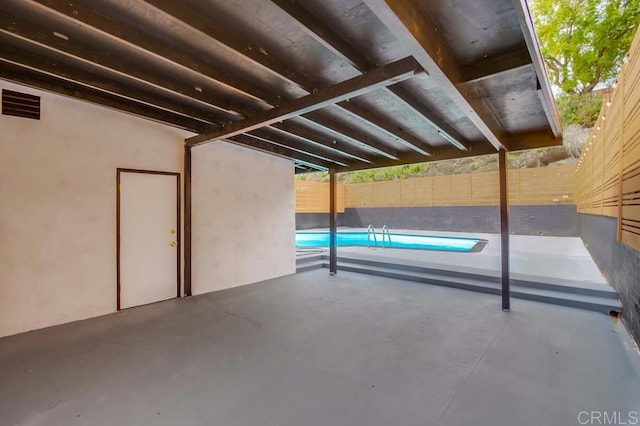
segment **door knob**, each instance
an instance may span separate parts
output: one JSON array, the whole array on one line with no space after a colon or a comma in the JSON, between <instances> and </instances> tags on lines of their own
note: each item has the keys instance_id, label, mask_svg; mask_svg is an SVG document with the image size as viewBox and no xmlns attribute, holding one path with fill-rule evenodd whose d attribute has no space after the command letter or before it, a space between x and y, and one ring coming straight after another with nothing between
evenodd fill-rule
<instances>
[{"instance_id":1,"label":"door knob","mask_svg":"<svg viewBox=\"0 0 640 426\"><path fill-rule=\"evenodd\" d=\"M174 241L173 240L170 244L169 243L170 247L177 247L178 243Z\"/></svg>"}]
</instances>

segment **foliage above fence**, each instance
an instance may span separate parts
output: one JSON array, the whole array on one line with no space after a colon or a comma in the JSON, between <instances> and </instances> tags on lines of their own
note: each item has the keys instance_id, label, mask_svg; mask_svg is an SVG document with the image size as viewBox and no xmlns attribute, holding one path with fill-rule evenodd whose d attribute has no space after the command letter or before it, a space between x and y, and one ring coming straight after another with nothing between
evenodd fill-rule
<instances>
[{"instance_id":1,"label":"foliage above fence","mask_svg":"<svg viewBox=\"0 0 640 426\"><path fill-rule=\"evenodd\" d=\"M498 171L414 178L388 181L338 185L338 208L340 212L346 207L352 208L361 207L410 207L492 205L499 205L499 194ZM574 166L567 165L537 168L509 170L509 203L524 205L553 204L574 204ZM296 212L301 213L319 213L328 212L328 184L319 182L296 181Z\"/></svg>"},{"instance_id":2,"label":"foliage above fence","mask_svg":"<svg viewBox=\"0 0 640 426\"><path fill-rule=\"evenodd\" d=\"M640 30L636 35L627 59L623 65L614 91L604 103L599 117L590 137L590 141L586 144L577 169L577 189L578 211L584 213L612 216L618 218L618 237L620 241L640 251Z\"/></svg>"}]
</instances>

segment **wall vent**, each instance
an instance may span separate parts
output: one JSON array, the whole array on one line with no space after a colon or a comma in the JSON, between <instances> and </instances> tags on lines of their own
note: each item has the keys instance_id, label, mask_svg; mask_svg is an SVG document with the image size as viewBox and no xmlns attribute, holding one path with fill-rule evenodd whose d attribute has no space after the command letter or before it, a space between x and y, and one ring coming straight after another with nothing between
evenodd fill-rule
<instances>
[{"instance_id":1,"label":"wall vent","mask_svg":"<svg viewBox=\"0 0 640 426\"><path fill-rule=\"evenodd\" d=\"M40 118L40 97L28 94L2 89L2 114L39 120Z\"/></svg>"}]
</instances>

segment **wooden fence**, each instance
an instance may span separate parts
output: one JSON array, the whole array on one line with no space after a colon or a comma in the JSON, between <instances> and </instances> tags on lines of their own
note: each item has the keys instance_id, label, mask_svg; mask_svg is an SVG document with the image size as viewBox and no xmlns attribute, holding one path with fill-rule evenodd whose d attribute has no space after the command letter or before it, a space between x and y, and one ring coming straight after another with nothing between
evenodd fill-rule
<instances>
[{"instance_id":1,"label":"wooden fence","mask_svg":"<svg viewBox=\"0 0 640 426\"><path fill-rule=\"evenodd\" d=\"M295 191L296 213L329 213L329 183L306 181L295 180ZM345 186L338 183L337 192L337 212L344 212L345 204Z\"/></svg>"},{"instance_id":2,"label":"wooden fence","mask_svg":"<svg viewBox=\"0 0 640 426\"><path fill-rule=\"evenodd\" d=\"M413 178L408 179L343 185L338 185L338 208L341 213L345 207L397 207L499 205L499 194L498 171L477 173ZM574 193L574 166L567 165L528 169L517 169L509 171L509 203L514 204L575 204ZM328 183L296 181L296 211L300 213L310 212L319 213L328 212Z\"/></svg>"},{"instance_id":3,"label":"wooden fence","mask_svg":"<svg viewBox=\"0 0 640 426\"><path fill-rule=\"evenodd\" d=\"M616 85L612 93L603 100L603 106L599 118L585 147L577 171L577 198L578 212L583 213L609 216L618 218L618 240L640 251L640 32L638 30L627 59L623 65Z\"/></svg>"},{"instance_id":4,"label":"wooden fence","mask_svg":"<svg viewBox=\"0 0 640 426\"><path fill-rule=\"evenodd\" d=\"M346 207L392 207L499 205L499 192L498 171L477 173L424 177L390 181L354 184L346 185ZM509 171L509 204L574 204L574 166L566 165L531 169L517 169Z\"/></svg>"}]
</instances>

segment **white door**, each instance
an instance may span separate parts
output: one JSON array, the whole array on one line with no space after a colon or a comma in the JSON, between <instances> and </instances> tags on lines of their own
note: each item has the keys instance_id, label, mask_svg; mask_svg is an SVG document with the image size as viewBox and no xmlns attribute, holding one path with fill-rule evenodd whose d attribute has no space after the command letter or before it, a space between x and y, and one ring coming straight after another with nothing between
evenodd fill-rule
<instances>
[{"instance_id":1,"label":"white door","mask_svg":"<svg viewBox=\"0 0 640 426\"><path fill-rule=\"evenodd\" d=\"M119 233L120 237L119 266L119 307L122 309L178 297L178 267L179 263L178 238L178 175L124 171L120 171Z\"/></svg>"}]
</instances>

